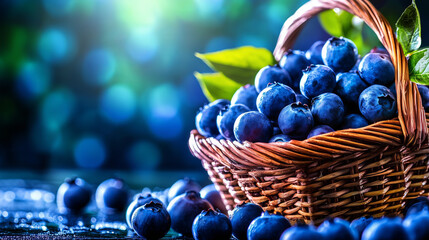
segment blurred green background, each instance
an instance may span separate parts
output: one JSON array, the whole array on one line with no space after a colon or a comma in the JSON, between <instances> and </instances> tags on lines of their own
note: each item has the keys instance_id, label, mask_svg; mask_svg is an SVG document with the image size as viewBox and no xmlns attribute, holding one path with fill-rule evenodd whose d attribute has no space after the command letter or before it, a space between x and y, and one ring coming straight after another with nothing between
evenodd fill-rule
<instances>
[{"instance_id":1,"label":"blurred green background","mask_svg":"<svg viewBox=\"0 0 429 240\"><path fill-rule=\"evenodd\" d=\"M187 145L189 131L194 128L194 117L199 107L207 102L192 72L210 72L201 61L194 57L194 52L207 52L246 45L269 48L272 52L284 20L306 1L262 0L23 0L0 0L0 158L1 178L14 177L37 177L30 172L36 170L54 178L80 171L89 176L97 169L100 178L120 171L129 177L151 178L153 182L178 175L205 176L199 161L190 155ZM296 43L296 49L306 50L315 40L325 40L329 37L321 27L316 17L309 22ZM412 1L398 0L376 0L372 1L392 24ZM429 45L429 20L425 12L429 10L427 1L417 0L422 19L423 46ZM369 44L379 45L369 30L365 28L364 37Z\"/></svg>"}]
</instances>

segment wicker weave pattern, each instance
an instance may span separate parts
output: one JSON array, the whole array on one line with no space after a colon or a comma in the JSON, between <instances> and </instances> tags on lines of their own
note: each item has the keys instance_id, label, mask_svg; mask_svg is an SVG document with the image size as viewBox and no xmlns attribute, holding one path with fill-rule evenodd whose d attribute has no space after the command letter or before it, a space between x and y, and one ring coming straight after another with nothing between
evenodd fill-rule
<instances>
[{"instance_id":1,"label":"wicker weave pattern","mask_svg":"<svg viewBox=\"0 0 429 240\"><path fill-rule=\"evenodd\" d=\"M219 189L223 189L222 194L229 209L244 201L251 201L260 205L266 210L279 212L291 220L302 220L318 224L327 216L340 217L351 219L366 215L380 216L392 213L398 213L402 208L406 200L423 195L427 196L429 191L427 183L429 176L429 145L427 139L428 124L416 85L409 82L407 62L390 26L381 14L366 0L312 0L304 5L284 23L274 55L278 60L292 45L304 23L310 18L326 9L341 8L363 19L375 32L390 54L395 67L398 109L398 118L380 122L358 129L343 130L321 135L302 141L293 140L287 143L242 143L203 137L195 129L190 133L189 146L193 155L202 160L204 166Z\"/></svg>"}]
</instances>

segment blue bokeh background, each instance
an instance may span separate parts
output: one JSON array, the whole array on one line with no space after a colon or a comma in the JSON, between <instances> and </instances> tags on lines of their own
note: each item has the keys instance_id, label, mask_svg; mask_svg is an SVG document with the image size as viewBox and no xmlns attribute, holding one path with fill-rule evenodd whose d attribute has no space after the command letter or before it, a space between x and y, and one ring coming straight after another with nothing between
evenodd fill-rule
<instances>
[{"instance_id":1,"label":"blue bokeh background","mask_svg":"<svg viewBox=\"0 0 429 240\"><path fill-rule=\"evenodd\" d=\"M209 68L194 56L194 52L207 52L246 45L264 47L273 50L283 21L306 1L262 0L72 0L1 0L0 5L0 168L40 170L55 169L93 169L125 171L183 171L188 170L203 171L199 163L189 152L187 145L190 130L194 128L194 117L199 107L207 102L192 72L210 72ZM316 19L311 19L296 43L296 49L306 50L314 41L329 38ZM373 2L392 24L411 1L391 0L374 0ZM428 4L421 0L416 2L420 9L423 27L423 45L427 46L429 42L429 22L425 12L429 10Z\"/></svg>"}]
</instances>

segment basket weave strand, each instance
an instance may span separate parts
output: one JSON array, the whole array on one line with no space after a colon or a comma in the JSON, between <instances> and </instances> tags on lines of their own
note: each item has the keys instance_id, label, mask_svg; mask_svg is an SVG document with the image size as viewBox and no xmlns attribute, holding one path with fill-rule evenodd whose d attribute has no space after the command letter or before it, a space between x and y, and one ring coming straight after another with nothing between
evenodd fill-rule
<instances>
[{"instance_id":1,"label":"basket weave strand","mask_svg":"<svg viewBox=\"0 0 429 240\"><path fill-rule=\"evenodd\" d=\"M202 161L212 180L220 191L226 205L231 209L237 204L247 201L257 203L266 210L281 213L292 221L301 220L318 224L328 216L352 219L366 215L378 217L391 213L399 213L407 200L423 195L428 197L429 187L428 183L429 175L429 147L427 139L428 124L416 85L409 82L407 62L391 28L383 16L366 0L312 0L303 5L297 12L286 21L283 27L274 53L277 60L291 47L304 23L310 18L327 9L338 8L348 11L364 20L376 33L382 43L389 52L395 68L395 78L397 93L398 117L392 120L380 121L364 128L342 130L320 135L301 141L293 140L287 143L256 143L221 140L203 137L195 130L191 131L189 146L191 153Z\"/></svg>"}]
</instances>

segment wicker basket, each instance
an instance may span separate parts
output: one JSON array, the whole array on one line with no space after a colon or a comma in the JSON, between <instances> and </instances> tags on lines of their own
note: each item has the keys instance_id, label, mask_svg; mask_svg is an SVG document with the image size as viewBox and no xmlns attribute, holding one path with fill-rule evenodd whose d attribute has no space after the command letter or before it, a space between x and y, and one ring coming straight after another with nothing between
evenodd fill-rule
<instances>
[{"instance_id":1,"label":"wicker basket","mask_svg":"<svg viewBox=\"0 0 429 240\"><path fill-rule=\"evenodd\" d=\"M361 18L376 34L381 42L391 55L392 62L395 67L395 79L397 95L398 118L379 122L363 128L343 130L317 136L301 141L293 140L287 143L242 143L203 137L195 129L190 133L189 146L193 155L201 160L211 179L222 193L223 199L229 210L236 205L249 200L272 212L279 212L292 221L303 220L308 223L318 224L328 216L352 219L367 215L371 215L377 217L392 213L397 214L401 212L406 200L428 195L429 162L428 124L416 84L410 82L407 61L401 48L388 22L372 5L368 0L312 0L303 5L285 23L280 34L274 54L277 61L291 47L304 23L310 18L325 10L337 8L347 11Z\"/></svg>"}]
</instances>

